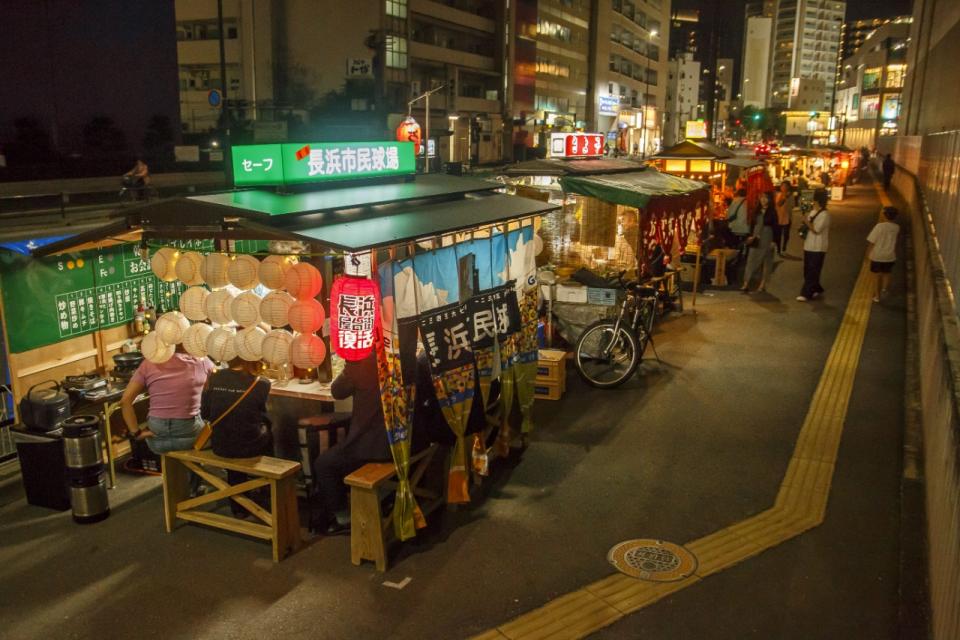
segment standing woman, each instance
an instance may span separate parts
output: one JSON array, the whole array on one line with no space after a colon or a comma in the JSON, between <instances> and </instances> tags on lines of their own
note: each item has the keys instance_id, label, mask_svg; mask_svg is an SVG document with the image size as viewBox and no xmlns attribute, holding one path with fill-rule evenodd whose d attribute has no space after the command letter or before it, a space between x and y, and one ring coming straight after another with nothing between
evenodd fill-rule
<instances>
[{"instance_id":1,"label":"standing woman","mask_svg":"<svg viewBox=\"0 0 960 640\"><path fill-rule=\"evenodd\" d=\"M128 384L120 401L123 419L131 435L140 440L145 440L150 449L158 455L172 451L190 449L203 425L200 415L201 392L209 374L213 371L213 363L207 358L197 358L189 355L177 344L176 351L170 359L160 364L143 360ZM133 404L136 398L145 390L149 395L149 406L147 428L140 429Z\"/></svg>"},{"instance_id":2,"label":"standing woman","mask_svg":"<svg viewBox=\"0 0 960 640\"><path fill-rule=\"evenodd\" d=\"M766 280L772 270L773 264L774 240L774 230L777 224L777 215L772 192L768 193L764 192L760 196L760 200L751 234L747 240L747 244L749 248L741 291L748 292L752 280L759 270L761 274L758 291L765 291Z\"/></svg>"},{"instance_id":3,"label":"standing woman","mask_svg":"<svg viewBox=\"0 0 960 640\"><path fill-rule=\"evenodd\" d=\"M780 183L780 189L776 197L777 225L775 229L775 242L778 255L782 255L786 253L791 225L793 209L795 205L795 199L790 185L786 180Z\"/></svg>"},{"instance_id":4,"label":"standing woman","mask_svg":"<svg viewBox=\"0 0 960 640\"><path fill-rule=\"evenodd\" d=\"M818 189L813 193L814 210L806 215L801 233L804 238L804 246L803 267L804 283L800 294L795 300L805 302L821 296L824 290L820 282L821 273L828 245L830 221L830 216L826 209L827 203L827 193L825 189Z\"/></svg>"}]
</instances>

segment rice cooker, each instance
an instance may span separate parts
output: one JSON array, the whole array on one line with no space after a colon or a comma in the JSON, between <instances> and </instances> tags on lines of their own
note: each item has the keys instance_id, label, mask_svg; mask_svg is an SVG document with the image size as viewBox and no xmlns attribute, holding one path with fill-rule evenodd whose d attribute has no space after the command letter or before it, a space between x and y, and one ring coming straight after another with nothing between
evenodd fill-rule
<instances>
[{"instance_id":1,"label":"rice cooker","mask_svg":"<svg viewBox=\"0 0 960 640\"><path fill-rule=\"evenodd\" d=\"M33 430L47 432L57 429L60 425L70 414L70 404L69 395L61 389L61 385L54 380L50 380L33 385L21 399L19 405L20 419L25 426ZM38 389L38 387L52 383L55 387Z\"/></svg>"}]
</instances>

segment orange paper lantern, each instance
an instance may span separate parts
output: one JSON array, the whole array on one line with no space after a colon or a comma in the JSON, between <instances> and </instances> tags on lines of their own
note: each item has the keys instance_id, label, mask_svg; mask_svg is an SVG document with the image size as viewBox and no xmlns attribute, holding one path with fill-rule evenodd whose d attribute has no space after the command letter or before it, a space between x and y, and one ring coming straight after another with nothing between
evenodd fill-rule
<instances>
[{"instance_id":1,"label":"orange paper lantern","mask_svg":"<svg viewBox=\"0 0 960 640\"><path fill-rule=\"evenodd\" d=\"M421 128L417 121L408 115L398 126L396 130L396 138L398 142L414 142L417 156L422 153L422 137Z\"/></svg>"},{"instance_id":2,"label":"orange paper lantern","mask_svg":"<svg viewBox=\"0 0 960 640\"><path fill-rule=\"evenodd\" d=\"M285 288L290 295L299 300L313 298L320 293L323 284L322 277L318 269L309 263L301 262L291 266L284 275L284 280Z\"/></svg>"},{"instance_id":3,"label":"orange paper lantern","mask_svg":"<svg viewBox=\"0 0 960 640\"><path fill-rule=\"evenodd\" d=\"M299 300L290 306L288 313L288 321L291 328L300 333L313 333L319 330L323 325L326 316L322 304L312 298L303 300Z\"/></svg>"}]
</instances>

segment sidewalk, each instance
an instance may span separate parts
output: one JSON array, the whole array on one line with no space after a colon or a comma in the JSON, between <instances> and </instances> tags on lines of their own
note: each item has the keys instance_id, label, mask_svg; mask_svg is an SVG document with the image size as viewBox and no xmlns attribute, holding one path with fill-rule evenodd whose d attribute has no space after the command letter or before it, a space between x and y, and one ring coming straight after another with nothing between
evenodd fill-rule
<instances>
[{"instance_id":1,"label":"sidewalk","mask_svg":"<svg viewBox=\"0 0 960 640\"><path fill-rule=\"evenodd\" d=\"M0 577L7 596L0 601L0 625L6 636L260 638L463 638L488 630L613 573L604 556L615 543L634 538L655 538L683 544L769 509L774 500L861 266L867 234L880 207L871 186L857 186L847 201L834 206L830 248L824 271L825 300L806 304L793 301L800 286L800 261L780 261L765 295L720 291L698 296L697 311L665 321L655 341L664 365L645 361L642 376L611 392L586 388L571 371L563 400L536 403L537 431L521 460L499 463L475 504L443 513L418 543L403 545L386 574L350 564L348 538L324 539L275 566L265 545L192 525L165 535L158 480L122 476L108 521L87 527L74 526L68 514L53 514L16 500L0 507ZM892 299L873 307L855 379L824 523L811 531L705 579L597 632L597 638L888 638L897 637L900 443L903 419L904 288L902 264L896 268ZM794 235L789 253L799 255L800 240ZM383 585L413 578L402 590Z\"/></svg>"}]
</instances>

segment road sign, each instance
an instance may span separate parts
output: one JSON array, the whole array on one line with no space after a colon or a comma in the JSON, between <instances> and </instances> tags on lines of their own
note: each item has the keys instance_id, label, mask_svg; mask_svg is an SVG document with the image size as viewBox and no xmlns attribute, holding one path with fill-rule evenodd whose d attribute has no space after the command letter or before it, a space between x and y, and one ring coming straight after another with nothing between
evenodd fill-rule
<instances>
[{"instance_id":1,"label":"road sign","mask_svg":"<svg viewBox=\"0 0 960 640\"><path fill-rule=\"evenodd\" d=\"M222 97L222 93L218 89L213 89L208 92L208 103L213 107L221 107L223 102Z\"/></svg>"}]
</instances>

